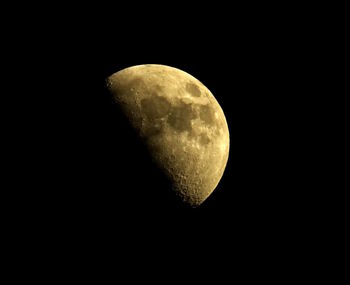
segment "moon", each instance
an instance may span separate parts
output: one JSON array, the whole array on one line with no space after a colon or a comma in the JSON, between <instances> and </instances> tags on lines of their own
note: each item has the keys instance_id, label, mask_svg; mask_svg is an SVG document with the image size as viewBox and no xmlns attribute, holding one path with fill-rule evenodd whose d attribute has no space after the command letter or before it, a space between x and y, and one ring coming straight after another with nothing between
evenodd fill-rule
<instances>
[{"instance_id":1,"label":"moon","mask_svg":"<svg viewBox=\"0 0 350 285\"><path fill-rule=\"evenodd\" d=\"M219 104L213 95L199 80L182 70L169 66L153 64L147 64L129 67L113 74L106 79L107 86L113 97L141 139L146 145L152 157L158 166L171 181L174 193L185 203L193 207L197 207L205 201L217 186L224 172L229 157L229 131L225 116Z\"/></svg>"}]
</instances>

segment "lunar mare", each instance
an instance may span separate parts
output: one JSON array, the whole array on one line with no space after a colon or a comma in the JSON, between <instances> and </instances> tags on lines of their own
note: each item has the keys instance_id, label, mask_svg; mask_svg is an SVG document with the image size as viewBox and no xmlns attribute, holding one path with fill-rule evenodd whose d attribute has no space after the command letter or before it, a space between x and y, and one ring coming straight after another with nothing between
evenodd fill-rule
<instances>
[{"instance_id":1,"label":"lunar mare","mask_svg":"<svg viewBox=\"0 0 350 285\"><path fill-rule=\"evenodd\" d=\"M153 159L172 182L176 194L186 203L194 207L199 205L214 191L222 176L229 156L229 133L227 123L223 111L211 92L198 80L184 71L171 67L163 65L148 64L129 67L113 74L107 78L107 85L115 100L139 135L146 144Z\"/></svg>"}]
</instances>

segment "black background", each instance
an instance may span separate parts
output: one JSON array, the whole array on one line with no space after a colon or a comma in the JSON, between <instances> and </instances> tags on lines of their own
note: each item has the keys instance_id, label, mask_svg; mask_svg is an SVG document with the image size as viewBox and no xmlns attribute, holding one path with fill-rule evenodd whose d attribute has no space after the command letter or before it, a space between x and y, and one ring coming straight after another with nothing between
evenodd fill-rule
<instances>
[{"instance_id":1,"label":"black background","mask_svg":"<svg viewBox=\"0 0 350 285\"><path fill-rule=\"evenodd\" d=\"M15 193L21 223L27 226L25 236L33 235L38 243L81 259L90 260L91 256L103 252L111 255L104 261L115 259L131 265L137 260L146 264L153 258L165 263L170 259L180 259L179 270L185 272L201 259L208 267L220 264L226 259L231 259L229 270L249 272L250 268L282 270L284 265L278 262L290 256L297 257L302 249L314 242L308 233L319 220L312 206L316 198L311 181L304 180L312 171L308 153L312 146L307 144L305 135L312 129L304 123L303 112L309 110L309 90L304 83L310 79L308 57L312 50L308 48L307 39L312 33L305 28L299 29L292 20L283 20L285 13L268 14L250 9L217 14L215 19L209 15L188 21L191 15L169 17L144 17L136 24L122 18L120 14L102 17L94 13L85 14L78 10L64 17L46 14L45 19L28 28L26 43L31 43L27 49L19 49L17 55L24 59L18 65L27 75L20 81L25 90L17 93L40 95L24 98L26 112L31 114L20 122L25 128L25 163L19 164L25 173L20 180L26 185ZM126 125L105 88L105 77L126 67L147 63L170 65L190 73L211 90L225 113L230 133L230 154L225 172L216 190L201 206L195 209L184 207L167 194L168 184L150 162L148 156ZM41 28L48 21L55 22L46 29ZM128 10L126 16L133 19L138 18Z\"/></svg>"}]
</instances>

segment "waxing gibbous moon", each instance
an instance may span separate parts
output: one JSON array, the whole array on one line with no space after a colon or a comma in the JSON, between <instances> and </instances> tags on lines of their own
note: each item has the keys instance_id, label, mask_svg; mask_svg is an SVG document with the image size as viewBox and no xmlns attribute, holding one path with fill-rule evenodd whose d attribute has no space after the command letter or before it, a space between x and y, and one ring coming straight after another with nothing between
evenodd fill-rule
<instances>
[{"instance_id":1,"label":"waxing gibbous moon","mask_svg":"<svg viewBox=\"0 0 350 285\"><path fill-rule=\"evenodd\" d=\"M176 195L180 197L183 202L195 207L201 204L214 190L222 177L229 156L229 133L227 123L223 111L211 92L198 80L189 74L179 69L163 65L147 64L130 67L115 73L106 79L107 85L116 102L121 108L132 126L147 146L152 157L158 166L171 181Z\"/></svg>"}]
</instances>

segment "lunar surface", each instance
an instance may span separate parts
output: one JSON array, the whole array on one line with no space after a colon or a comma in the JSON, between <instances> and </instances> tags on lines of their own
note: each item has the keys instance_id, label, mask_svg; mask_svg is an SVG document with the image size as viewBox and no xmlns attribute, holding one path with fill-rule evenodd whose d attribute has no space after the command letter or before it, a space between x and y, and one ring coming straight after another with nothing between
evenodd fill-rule
<instances>
[{"instance_id":1,"label":"lunar surface","mask_svg":"<svg viewBox=\"0 0 350 285\"><path fill-rule=\"evenodd\" d=\"M152 157L159 167L171 181L176 195L180 197L183 202L195 207L201 204L216 188L224 172L229 153L229 133L225 116L220 106L210 91L198 80L189 74L176 68L162 65L148 64L130 67L122 70L107 78L107 85L116 102L121 108L132 126L147 146Z\"/></svg>"}]
</instances>

